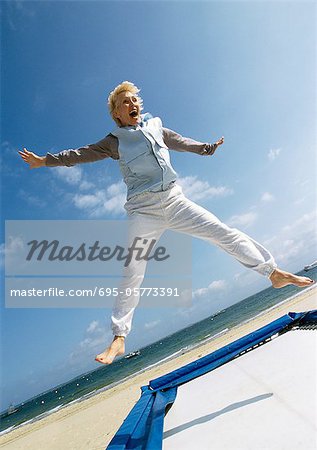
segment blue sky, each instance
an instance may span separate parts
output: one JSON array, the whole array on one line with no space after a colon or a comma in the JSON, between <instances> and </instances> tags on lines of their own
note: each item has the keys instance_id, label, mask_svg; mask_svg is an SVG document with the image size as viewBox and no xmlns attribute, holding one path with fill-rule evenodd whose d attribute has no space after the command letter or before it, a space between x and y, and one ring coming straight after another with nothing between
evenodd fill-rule
<instances>
[{"instance_id":1,"label":"blue sky","mask_svg":"<svg viewBox=\"0 0 317 450\"><path fill-rule=\"evenodd\" d=\"M213 141L224 135L225 143L215 156L208 158L186 153L171 152L172 161L187 196L213 212L225 222L241 229L268 247L275 256L279 265L287 270L296 271L315 259L316 192L314 188L316 175L316 57L316 5L312 2L87 2L46 2L13 1L1 3L2 35L2 125L1 141L2 199L1 252L4 256L4 220L125 219L123 207L125 191L116 162L111 160L68 168L46 168L30 171L17 156L17 150L24 146L40 155L97 141L114 128L106 107L106 99L110 90L123 80L131 80L140 87L146 111L161 117L164 125L190 137L203 141ZM1 410L11 402L16 403L97 366L93 358L111 338L108 325L110 310L88 309L5 309L2 287L1 322L3 392ZM245 269L227 255L200 240L193 241L193 288L195 293L193 307L187 310L141 309L136 312L133 330L128 341L128 350L144 345L187 325L268 286L268 281Z\"/></svg>"}]
</instances>

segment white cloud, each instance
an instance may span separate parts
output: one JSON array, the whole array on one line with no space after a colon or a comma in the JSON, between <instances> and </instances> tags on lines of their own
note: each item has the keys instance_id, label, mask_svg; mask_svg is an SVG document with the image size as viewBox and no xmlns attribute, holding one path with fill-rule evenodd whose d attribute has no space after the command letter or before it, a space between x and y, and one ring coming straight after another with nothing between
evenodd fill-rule
<instances>
[{"instance_id":1,"label":"white cloud","mask_svg":"<svg viewBox=\"0 0 317 450\"><path fill-rule=\"evenodd\" d=\"M225 280L216 280L211 283L205 288L199 288L194 291L193 292L193 297L198 297L205 296L211 293L212 292L218 291L219 292L224 290L227 288L227 284Z\"/></svg>"},{"instance_id":2,"label":"white cloud","mask_svg":"<svg viewBox=\"0 0 317 450\"><path fill-rule=\"evenodd\" d=\"M224 197L233 194L233 189L223 186L214 187L210 185L208 181L202 181L196 178L198 176L187 176L178 179L177 181L181 186L185 195L193 201L202 200L202 199L218 197Z\"/></svg>"},{"instance_id":3,"label":"white cloud","mask_svg":"<svg viewBox=\"0 0 317 450\"><path fill-rule=\"evenodd\" d=\"M308 213L304 214L290 225L287 225L283 227L282 231L283 233L287 233L291 232L295 230L301 233L303 230L308 229L311 231L315 230L317 213L317 209Z\"/></svg>"},{"instance_id":4,"label":"white cloud","mask_svg":"<svg viewBox=\"0 0 317 450\"><path fill-rule=\"evenodd\" d=\"M6 156L11 155L16 155L17 149L8 141L3 141L1 144L2 149L2 153L5 153Z\"/></svg>"},{"instance_id":5,"label":"white cloud","mask_svg":"<svg viewBox=\"0 0 317 450\"><path fill-rule=\"evenodd\" d=\"M157 321L153 321L146 323L145 322L144 328L146 329L150 329L155 327L162 321L160 320L155 320Z\"/></svg>"},{"instance_id":6,"label":"white cloud","mask_svg":"<svg viewBox=\"0 0 317 450\"><path fill-rule=\"evenodd\" d=\"M76 208L83 210L88 217L95 218L99 218L109 214L114 215L121 215L125 212L123 206L126 200L126 187L122 180L118 182L107 185L105 182L105 177L102 178L102 182L99 178L94 177L93 182L86 180L86 171L81 167L76 166L74 167L56 167L53 172L55 177L57 177L69 185L75 188L75 192L69 192L69 188L67 191L67 198L71 198L72 202Z\"/></svg>"},{"instance_id":7,"label":"white cloud","mask_svg":"<svg viewBox=\"0 0 317 450\"><path fill-rule=\"evenodd\" d=\"M92 183L85 180L84 180L80 183L79 188L82 191L91 190L89 189L94 189L95 187L96 186Z\"/></svg>"},{"instance_id":8,"label":"white cloud","mask_svg":"<svg viewBox=\"0 0 317 450\"><path fill-rule=\"evenodd\" d=\"M76 194L73 199L75 206L80 209L86 210L91 217L100 217L106 214L121 214L125 212L123 206L125 202L126 198L126 189L124 184L121 180L120 182L111 184L106 190L100 190L91 194Z\"/></svg>"},{"instance_id":9,"label":"white cloud","mask_svg":"<svg viewBox=\"0 0 317 450\"><path fill-rule=\"evenodd\" d=\"M1 266L4 262L5 259L6 261L7 267L10 268L14 263L16 261L17 255L20 255L24 248L24 243L22 238L17 236L16 237L10 236L8 236L7 241L7 245L3 242L0 246L0 250Z\"/></svg>"},{"instance_id":10,"label":"white cloud","mask_svg":"<svg viewBox=\"0 0 317 450\"><path fill-rule=\"evenodd\" d=\"M281 151L281 149L279 148L275 149L270 149L269 153L268 154L268 158L270 161L274 161L279 155Z\"/></svg>"},{"instance_id":11,"label":"white cloud","mask_svg":"<svg viewBox=\"0 0 317 450\"><path fill-rule=\"evenodd\" d=\"M280 243L280 251L278 255L279 261L283 262L284 264L289 260L296 258L305 248L305 244L303 240L296 241L292 239L288 239Z\"/></svg>"},{"instance_id":12,"label":"white cloud","mask_svg":"<svg viewBox=\"0 0 317 450\"><path fill-rule=\"evenodd\" d=\"M227 286L225 280L216 280L209 284L208 289L211 290L222 290L226 288Z\"/></svg>"},{"instance_id":13,"label":"white cloud","mask_svg":"<svg viewBox=\"0 0 317 450\"><path fill-rule=\"evenodd\" d=\"M106 212L110 212L119 213L124 212L124 210L123 206L126 200L126 187L123 181L118 181L120 182L114 183L107 188L107 196L108 198L104 204L104 208Z\"/></svg>"},{"instance_id":14,"label":"white cloud","mask_svg":"<svg viewBox=\"0 0 317 450\"><path fill-rule=\"evenodd\" d=\"M22 239L21 237L17 237L9 236L8 239L7 245L4 244L4 243L0 245L0 250L1 254L5 254L7 255L16 253L17 251L19 252L24 248L24 244Z\"/></svg>"},{"instance_id":15,"label":"white cloud","mask_svg":"<svg viewBox=\"0 0 317 450\"><path fill-rule=\"evenodd\" d=\"M296 261L303 260L306 254L311 254L313 249L317 247L317 235L316 231L317 215L317 210L304 214L292 223L283 227L280 232L280 233L263 243L271 252L274 256L279 264L286 265L292 263L296 264Z\"/></svg>"},{"instance_id":16,"label":"white cloud","mask_svg":"<svg viewBox=\"0 0 317 450\"><path fill-rule=\"evenodd\" d=\"M48 204L43 199L36 195L32 195L25 191L21 189L18 192L18 196L30 205L39 208L37 207L42 208L44 207Z\"/></svg>"},{"instance_id":17,"label":"white cloud","mask_svg":"<svg viewBox=\"0 0 317 450\"><path fill-rule=\"evenodd\" d=\"M17 154L18 150L22 150L22 147L18 148L16 147L8 141L4 141L1 143L0 162L0 168L2 173L4 177L10 177L11 179L16 178L21 176L24 177L25 175L25 168L29 166L23 161L18 153ZM21 184L19 180L18 185Z\"/></svg>"},{"instance_id":18,"label":"white cloud","mask_svg":"<svg viewBox=\"0 0 317 450\"><path fill-rule=\"evenodd\" d=\"M261 201L266 203L274 201L275 199L274 195L268 192L267 192L263 193L263 194L261 198Z\"/></svg>"},{"instance_id":19,"label":"white cloud","mask_svg":"<svg viewBox=\"0 0 317 450\"><path fill-rule=\"evenodd\" d=\"M89 352L94 350L97 351L103 351L106 347L108 345L111 343L110 333L104 330L103 332L95 336L90 336L85 338L79 343L78 356L80 356L80 353L83 351ZM72 357L77 356L77 353L78 352L74 351L71 356Z\"/></svg>"},{"instance_id":20,"label":"white cloud","mask_svg":"<svg viewBox=\"0 0 317 450\"><path fill-rule=\"evenodd\" d=\"M54 174L67 183L71 185L78 185L80 182L82 178L82 171L81 167L75 166L77 167L56 167L54 171Z\"/></svg>"},{"instance_id":21,"label":"white cloud","mask_svg":"<svg viewBox=\"0 0 317 450\"><path fill-rule=\"evenodd\" d=\"M259 274L254 271L250 270L246 271L245 271L238 273L237 273L233 276L233 280L235 284L235 286L243 287L244 288L247 286L253 285L256 281L257 283L259 279Z\"/></svg>"},{"instance_id":22,"label":"white cloud","mask_svg":"<svg viewBox=\"0 0 317 450\"><path fill-rule=\"evenodd\" d=\"M123 195L119 195L110 199L106 201L105 202L102 209L95 211L95 215L98 216L102 215L104 212L108 212L114 214L120 214L124 213L124 210L123 205L125 202L125 194Z\"/></svg>"},{"instance_id":23,"label":"white cloud","mask_svg":"<svg viewBox=\"0 0 317 450\"><path fill-rule=\"evenodd\" d=\"M98 191L93 194L76 194L73 199L75 206L80 209L90 209L101 205L104 201L105 197L105 193L102 191Z\"/></svg>"},{"instance_id":24,"label":"white cloud","mask_svg":"<svg viewBox=\"0 0 317 450\"><path fill-rule=\"evenodd\" d=\"M113 196L122 195L124 192L125 194L125 189L126 189L124 184L122 181L118 181L120 182L114 183L107 188L107 192L109 196Z\"/></svg>"},{"instance_id":25,"label":"white cloud","mask_svg":"<svg viewBox=\"0 0 317 450\"><path fill-rule=\"evenodd\" d=\"M87 328L86 332L90 334L91 333L93 333L97 331L95 330L100 330L99 326L99 322L95 320L91 322Z\"/></svg>"},{"instance_id":26,"label":"white cloud","mask_svg":"<svg viewBox=\"0 0 317 450\"><path fill-rule=\"evenodd\" d=\"M234 215L226 222L231 226L235 226L239 227L240 226L246 228L250 227L253 223L254 224L258 216L257 213L253 212L249 212L242 214L238 215Z\"/></svg>"},{"instance_id":27,"label":"white cloud","mask_svg":"<svg viewBox=\"0 0 317 450\"><path fill-rule=\"evenodd\" d=\"M177 308L177 312L175 314L177 321L182 320L184 325L185 323L189 324L194 323L223 309L225 302L228 303L227 299L227 295L231 288L225 280L214 280L205 288L201 288L194 290L192 294L193 300L193 305L182 308Z\"/></svg>"}]
</instances>

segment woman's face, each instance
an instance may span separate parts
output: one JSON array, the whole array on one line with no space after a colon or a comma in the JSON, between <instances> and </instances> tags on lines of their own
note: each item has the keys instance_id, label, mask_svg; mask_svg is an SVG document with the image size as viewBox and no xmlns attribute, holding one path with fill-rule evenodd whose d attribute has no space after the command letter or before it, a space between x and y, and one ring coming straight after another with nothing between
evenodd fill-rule
<instances>
[{"instance_id":1,"label":"woman's face","mask_svg":"<svg viewBox=\"0 0 317 450\"><path fill-rule=\"evenodd\" d=\"M115 116L120 122L122 126L135 126L140 120L140 114L141 110L139 100L137 96L128 91L122 92L118 95L117 99L115 112Z\"/></svg>"}]
</instances>

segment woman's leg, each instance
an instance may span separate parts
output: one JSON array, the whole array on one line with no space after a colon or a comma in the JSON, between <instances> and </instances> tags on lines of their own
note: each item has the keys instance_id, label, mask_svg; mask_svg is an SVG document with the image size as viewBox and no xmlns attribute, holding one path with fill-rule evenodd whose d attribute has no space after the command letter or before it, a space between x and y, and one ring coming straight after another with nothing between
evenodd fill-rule
<instances>
[{"instance_id":1,"label":"woman's leg","mask_svg":"<svg viewBox=\"0 0 317 450\"><path fill-rule=\"evenodd\" d=\"M207 210L186 198L181 192L175 199L174 203L170 209L170 228L176 231L183 232L205 240L210 243L215 244L237 259L244 266L255 270L263 275L268 276L275 270L276 266L274 259L268 250L244 233L221 222L217 217Z\"/></svg>"},{"instance_id":2,"label":"woman's leg","mask_svg":"<svg viewBox=\"0 0 317 450\"><path fill-rule=\"evenodd\" d=\"M119 295L115 298L115 302L111 318L112 324L112 330L114 335L126 337L130 333L134 311L139 302L139 289L144 279L147 264L147 260L143 259L139 260L133 257L131 261L124 269L122 280L118 288ZM157 221L142 217L142 215L137 215L129 220L129 232L128 247L130 247L137 238L138 247L142 247L143 256L149 248L154 240L157 243L164 231L162 224Z\"/></svg>"},{"instance_id":3,"label":"woman's leg","mask_svg":"<svg viewBox=\"0 0 317 450\"><path fill-rule=\"evenodd\" d=\"M269 251L253 239L244 233L221 222L217 217L207 210L191 201L184 196L180 190L179 194L174 198L173 202L168 209L169 213L168 219L171 229L189 234L205 240L218 246L237 259L242 264L246 267L254 270L270 279L272 283L273 287L279 288L290 284L294 284L300 287L307 286L314 282L310 278L297 276L287 272L278 269L273 257Z\"/></svg>"},{"instance_id":4,"label":"woman's leg","mask_svg":"<svg viewBox=\"0 0 317 450\"><path fill-rule=\"evenodd\" d=\"M139 260L134 257L128 265L124 268L122 280L118 288L119 295L115 297L115 301L111 318L111 325L114 336L112 344L103 352L96 356L96 361L106 364L110 364L116 356L124 353L124 339L130 332L135 309L139 301L139 289L143 281L147 265L147 261L143 259ZM142 247L144 255L154 239L157 242L164 231L165 227L163 222L157 218L146 217L142 214L135 213L129 217L127 247L130 247L137 238L138 247Z\"/></svg>"}]
</instances>

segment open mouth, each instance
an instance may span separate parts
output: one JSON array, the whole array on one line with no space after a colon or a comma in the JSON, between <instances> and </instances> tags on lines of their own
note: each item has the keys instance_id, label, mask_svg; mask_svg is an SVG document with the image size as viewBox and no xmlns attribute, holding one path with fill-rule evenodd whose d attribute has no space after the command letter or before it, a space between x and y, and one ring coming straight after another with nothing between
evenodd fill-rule
<instances>
[{"instance_id":1,"label":"open mouth","mask_svg":"<svg viewBox=\"0 0 317 450\"><path fill-rule=\"evenodd\" d=\"M136 118L138 115L138 111L136 110L132 110L134 111L131 111L129 115L133 118Z\"/></svg>"}]
</instances>

